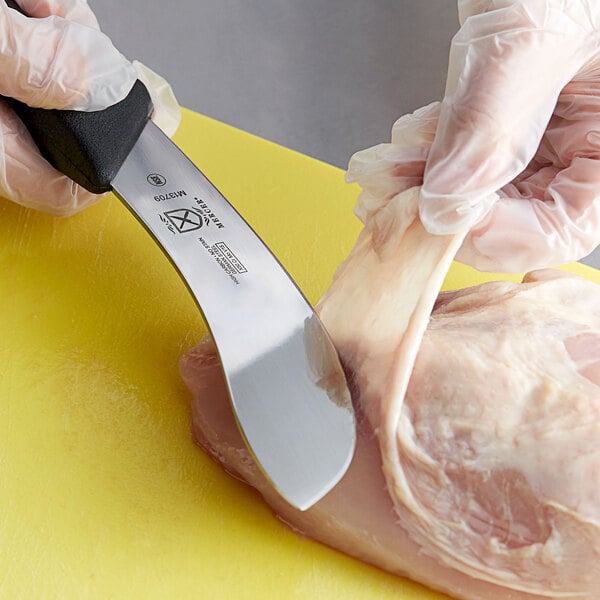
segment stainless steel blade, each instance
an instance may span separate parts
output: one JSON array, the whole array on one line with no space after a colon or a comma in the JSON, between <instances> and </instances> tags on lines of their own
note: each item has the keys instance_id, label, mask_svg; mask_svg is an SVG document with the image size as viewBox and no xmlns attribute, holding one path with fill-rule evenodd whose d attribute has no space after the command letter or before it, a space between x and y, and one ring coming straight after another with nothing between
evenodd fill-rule
<instances>
[{"instance_id":1,"label":"stainless steel blade","mask_svg":"<svg viewBox=\"0 0 600 600\"><path fill-rule=\"evenodd\" d=\"M242 435L260 467L281 495L290 503L303 510L315 503L337 483L349 466L355 447L355 421L349 393L336 351L313 309L277 260L245 221L199 170L153 123L149 122L113 182L114 190L156 240L179 271L198 303L217 346L235 413Z\"/></svg>"}]
</instances>

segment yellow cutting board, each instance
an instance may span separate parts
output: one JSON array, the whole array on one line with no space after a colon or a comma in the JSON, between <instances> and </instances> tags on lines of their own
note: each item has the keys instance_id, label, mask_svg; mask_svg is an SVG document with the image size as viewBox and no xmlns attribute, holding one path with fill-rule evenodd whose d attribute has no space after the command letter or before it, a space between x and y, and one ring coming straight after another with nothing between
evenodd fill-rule
<instances>
[{"instance_id":1,"label":"yellow cutting board","mask_svg":"<svg viewBox=\"0 0 600 600\"><path fill-rule=\"evenodd\" d=\"M178 357L199 340L205 329L196 307L170 264L126 209L112 196L70 219L56 219L0 200L0 598L5 599L307 599L382 599L429 600L445 598L411 582L387 574L292 533L274 518L256 493L228 476L193 444L190 433L189 394L178 377ZM330 282L334 269L349 251L361 226L352 214L358 188L344 184L340 170L186 110L176 140L266 240L311 300L316 301ZM468 286L484 278L468 268L455 266L448 287ZM578 265L574 269L598 280L598 272Z\"/></svg>"}]
</instances>

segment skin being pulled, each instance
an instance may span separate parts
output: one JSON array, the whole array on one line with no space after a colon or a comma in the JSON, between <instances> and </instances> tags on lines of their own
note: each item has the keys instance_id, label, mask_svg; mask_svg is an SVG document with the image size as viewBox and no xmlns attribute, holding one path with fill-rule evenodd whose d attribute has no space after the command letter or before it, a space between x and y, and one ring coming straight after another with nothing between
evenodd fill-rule
<instances>
[{"instance_id":1,"label":"skin being pulled","mask_svg":"<svg viewBox=\"0 0 600 600\"><path fill-rule=\"evenodd\" d=\"M357 558L459 598L473 600L600 599L600 285L550 269L529 273L521 284L497 282L440 294L439 287L465 235L433 236L424 230L417 215L418 187L400 193L369 216L362 234L318 307L347 370L358 417L358 445L346 477L322 500L307 512L296 511L279 498L252 461L237 430L213 346L208 339L182 359L181 371L193 394L194 433L198 442L230 472L258 489L281 518L297 530Z\"/></svg>"}]
</instances>

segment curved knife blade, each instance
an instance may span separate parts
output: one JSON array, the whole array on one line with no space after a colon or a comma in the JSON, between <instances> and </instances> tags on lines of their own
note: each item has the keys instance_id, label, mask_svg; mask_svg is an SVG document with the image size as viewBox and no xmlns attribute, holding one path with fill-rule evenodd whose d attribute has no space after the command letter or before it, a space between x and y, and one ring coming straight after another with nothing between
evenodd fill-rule
<instances>
[{"instance_id":1,"label":"curved knife blade","mask_svg":"<svg viewBox=\"0 0 600 600\"><path fill-rule=\"evenodd\" d=\"M355 448L355 422L350 396L336 351L314 310L281 265L243 218L183 153L152 122L148 122L112 183L113 189L157 241L179 271L197 302L211 331L221 359L234 413L245 441L262 470L283 497L298 508L307 509L337 484L349 465Z\"/></svg>"}]
</instances>

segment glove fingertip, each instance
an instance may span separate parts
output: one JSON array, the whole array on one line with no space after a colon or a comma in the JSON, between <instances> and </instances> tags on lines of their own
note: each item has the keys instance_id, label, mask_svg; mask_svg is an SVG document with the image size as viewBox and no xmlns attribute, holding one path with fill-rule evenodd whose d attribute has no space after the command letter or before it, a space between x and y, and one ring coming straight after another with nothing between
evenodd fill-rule
<instances>
[{"instance_id":1,"label":"glove fingertip","mask_svg":"<svg viewBox=\"0 0 600 600\"><path fill-rule=\"evenodd\" d=\"M98 30L100 29L96 16L85 0L19 0L19 5L25 14L32 17L43 18L51 16L56 16Z\"/></svg>"},{"instance_id":2,"label":"glove fingertip","mask_svg":"<svg viewBox=\"0 0 600 600\"><path fill-rule=\"evenodd\" d=\"M145 84L149 91L154 105L154 112L151 118L163 132L170 137L174 135L181 121L181 110L171 86L166 80L139 61L135 60L132 63L139 79Z\"/></svg>"},{"instance_id":3,"label":"glove fingertip","mask_svg":"<svg viewBox=\"0 0 600 600\"><path fill-rule=\"evenodd\" d=\"M498 194L494 193L475 199L467 199L462 196L445 196L429 195L423 185L420 195L419 213L422 224L429 233L436 235L451 235L470 229L485 218L498 198Z\"/></svg>"}]
</instances>

